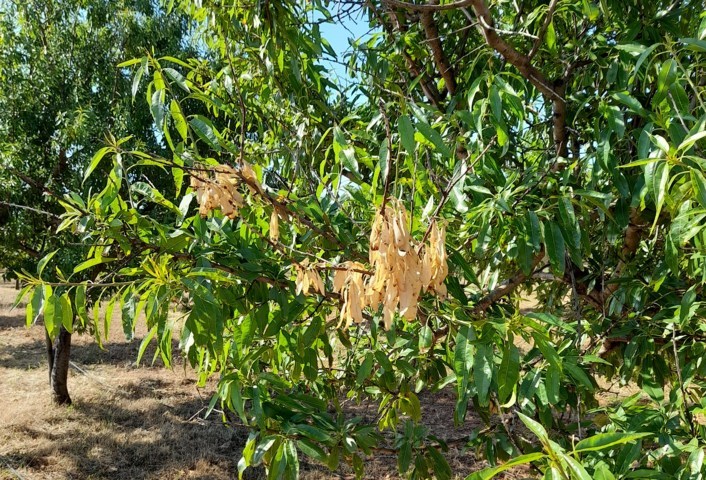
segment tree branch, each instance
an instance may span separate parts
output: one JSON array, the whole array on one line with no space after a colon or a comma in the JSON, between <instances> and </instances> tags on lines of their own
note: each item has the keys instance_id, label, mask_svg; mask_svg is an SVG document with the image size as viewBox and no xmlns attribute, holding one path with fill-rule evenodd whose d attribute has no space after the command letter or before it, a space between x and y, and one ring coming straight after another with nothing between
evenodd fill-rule
<instances>
[{"instance_id":1,"label":"tree branch","mask_svg":"<svg viewBox=\"0 0 706 480\"><path fill-rule=\"evenodd\" d=\"M441 96L435 84L428 76L416 63L403 47L402 52L410 72L415 78L420 78L420 85L424 94L431 103L438 109L441 100ZM390 18L392 25L391 27L382 22L390 38L395 38L395 34L402 35L405 31L396 14L392 9L388 8L387 12Z\"/></svg>"},{"instance_id":2,"label":"tree branch","mask_svg":"<svg viewBox=\"0 0 706 480\"><path fill-rule=\"evenodd\" d=\"M50 212L43 210L23 205L11 203L10 202L0 201L0 205L6 206L10 208L15 208L22 209L30 211L56 219L60 219L60 216Z\"/></svg>"},{"instance_id":3,"label":"tree branch","mask_svg":"<svg viewBox=\"0 0 706 480\"><path fill-rule=\"evenodd\" d=\"M541 44L543 40L549 25L551 23L554 11L559 0L551 0L543 23L538 34L534 44L527 57L530 62L538 51Z\"/></svg>"},{"instance_id":4,"label":"tree branch","mask_svg":"<svg viewBox=\"0 0 706 480\"><path fill-rule=\"evenodd\" d=\"M541 262L545 255L543 248L533 259L529 274L525 274L522 269L518 270L515 274L502 284L489 293L476 303L471 312L472 315L482 315L495 303L502 298L510 294L520 285L533 275L537 265ZM433 333L433 341L435 342L448 333L449 329L448 325Z\"/></svg>"},{"instance_id":5,"label":"tree branch","mask_svg":"<svg viewBox=\"0 0 706 480\"><path fill-rule=\"evenodd\" d=\"M543 94L548 102L552 101L553 117L553 137L555 144L556 155L565 157L567 152L566 118L565 83L563 79L555 85L546 78L539 70L532 66L530 57L522 54L500 37L495 29L493 20L489 10L484 0L472 0L471 5L473 10L478 19L478 25L488 45L502 55L505 60L517 68L523 76Z\"/></svg>"},{"instance_id":6,"label":"tree branch","mask_svg":"<svg viewBox=\"0 0 706 480\"><path fill-rule=\"evenodd\" d=\"M456 91L456 78L454 70L449 63L443 50L439 35L439 32L433 17L433 11L425 11L420 14L420 22L424 30L436 67L444 80L445 86L450 95L454 95ZM429 6L433 5L438 6L440 0L429 0Z\"/></svg>"},{"instance_id":7,"label":"tree branch","mask_svg":"<svg viewBox=\"0 0 706 480\"><path fill-rule=\"evenodd\" d=\"M427 4L418 4L397 0L383 0L383 2L389 6L399 8L420 12L433 12L457 9L471 5L474 0L460 0L456 2L441 5L436 2L431 2Z\"/></svg>"}]
</instances>

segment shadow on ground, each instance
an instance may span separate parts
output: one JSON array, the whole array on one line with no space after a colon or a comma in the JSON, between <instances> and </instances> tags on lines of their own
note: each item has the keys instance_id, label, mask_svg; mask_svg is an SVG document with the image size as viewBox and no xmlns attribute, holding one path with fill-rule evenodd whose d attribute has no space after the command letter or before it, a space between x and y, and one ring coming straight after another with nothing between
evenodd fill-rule
<instances>
[{"instance_id":1,"label":"shadow on ground","mask_svg":"<svg viewBox=\"0 0 706 480\"><path fill-rule=\"evenodd\" d=\"M202 408L200 398L170 403L156 403L149 407L122 408L113 403L79 400L66 410L64 422L55 429L30 426L13 426L14 433L30 439L36 447L26 451L0 456L0 461L8 465L22 466L36 470L50 469L57 454L62 457L62 473L54 478L126 479L151 478L219 479L237 476L237 462L248 434L241 430L227 427L215 416L206 420L190 417ZM245 478L261 478L262 471L253 468ZM138 405L143 397L138 390L132 390L130 394ZM69 430L67 422L75 428Z\"/></svg>"}]
</instances>

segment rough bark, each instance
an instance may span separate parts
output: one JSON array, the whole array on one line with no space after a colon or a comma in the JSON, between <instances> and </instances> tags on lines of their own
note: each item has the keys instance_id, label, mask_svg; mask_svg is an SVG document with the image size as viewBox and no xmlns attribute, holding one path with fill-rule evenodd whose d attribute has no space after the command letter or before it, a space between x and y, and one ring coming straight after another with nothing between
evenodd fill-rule
<instances>
[{"instance_id":1,"label":"rough bark","mask_svg":"<svg viewBox=\"0 0 706 480\"><path fill-rule=\"evenodd\" d=\"M54 343L47 332L46 337L47 355L49 367L49 376L50 386L52 390L52 400L59 405L67 405L72 403L68 390L68 374L70 357L71 341L72 335L62 326L59 334Z\"/></svg>"}]
</instances>

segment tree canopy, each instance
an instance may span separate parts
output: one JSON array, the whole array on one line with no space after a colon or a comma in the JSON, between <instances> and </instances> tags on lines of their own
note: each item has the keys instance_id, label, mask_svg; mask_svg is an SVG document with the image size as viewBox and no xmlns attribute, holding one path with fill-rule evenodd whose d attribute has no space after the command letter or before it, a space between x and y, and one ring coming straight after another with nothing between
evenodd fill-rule
<instances>
[{"instance_id":1,"label":"tree canopy","mask_svg":"<svg viewBox=\"0 0 706 480\"><path fill-rule=\"evenodd\" d=\"M190 44L187 38L189 24L186 17L177 15L166 16L158 3L148 0L95 1L61 0L34 0L23 2L4 0L0 3L0 109L4 112L0 122L0 265L10 272L34 266L40 258L66 242L76 243L74 238L57 238L54 231L60 222L57 215L63 211L57 200L70 191L82 193L81 174L94 154L104 143L106 134L121 136L135 135L149 151L161 152L164 147L153 133L151 114L132 102L132 79L128 72L118 69L117 64L148 49L163 54L188 54ZM64 265L72 269L80 257L63 251Z\"/></svg>"},{"instance_id":2,"label":"tree canopy","mask_svg":"<svg viewBox=\"0 0 706 480\"><path fill-rule=\"evenodd\" d=\"M706 184L704 176L706 25L702 2L471 0L415 2L388 0L363 2L181 1L167 5L198 23L202 52L183 58L146 53L121 64L145 90L137 99L168 147L163 153L143 144L139 135L111 140L94 155L83 177L96 181L96 169L110 169L99 190L65 197L60 231L72 231L89 253L63 282L49 282L40 275L27 275L28 322L41 313L51 335L72 314L99 330L107 327L85 313L86 292L98 293L121 309L124 332L130 337L142 312L150 329L141 349L154 340L165 364L171 364L173 336L202 380L217 374L220 386L210 408L219 402L252 432L243 451L241 470L264 462L271 478L297 477L302 453L333 468L346 461L362 476L365 456L394 449L400 471L416 478L452 476L442 452L454 437L434 438L421 424L420 391L456 390L455 422L462 424L471 410L487 423L462 441L481 453L492 466L468 478L488 478L519 464L531 464L537 477L548 479L701 478L704 454L704 316ZM335 55L319 26L362 14L372 29L344 60L356 86L347 90L337 85L326 61ZM639 393L610 406L597 402L607 379L639 386ZM340 399L374 400L379 406L374 423L347 417ZM170 174L174 187L157 187L142 173L159 167ZM72 279L88 269L101 269L92 284ZM184 313L180 322L167 313L178 301ZM513 418L525 425L527 434L507 426ZM536 299L537 306L527 312L521 300Z\"/></svg>"}]
</instances>

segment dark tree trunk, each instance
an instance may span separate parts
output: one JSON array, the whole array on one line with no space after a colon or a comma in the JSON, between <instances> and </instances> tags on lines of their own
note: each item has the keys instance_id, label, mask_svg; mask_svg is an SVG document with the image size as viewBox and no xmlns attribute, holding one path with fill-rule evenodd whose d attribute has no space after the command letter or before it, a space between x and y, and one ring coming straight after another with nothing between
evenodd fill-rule
<instances>
[{"instance_id":1,"label":"dark tree trunk","mask_svg":"<svg viewBox=\"0 0 706 480\"><path fill-rule=\"evenodd\" d=\"M49 367L49 375L50 385L52 389L52 398L55 403L61 405L66 405L71 404L71 399L69 395L67 382L69 366L71 342L71 334L62 326L58 337L53 344L48 332L46 335L47 355Z\"/></svg>"}]
</instances>

